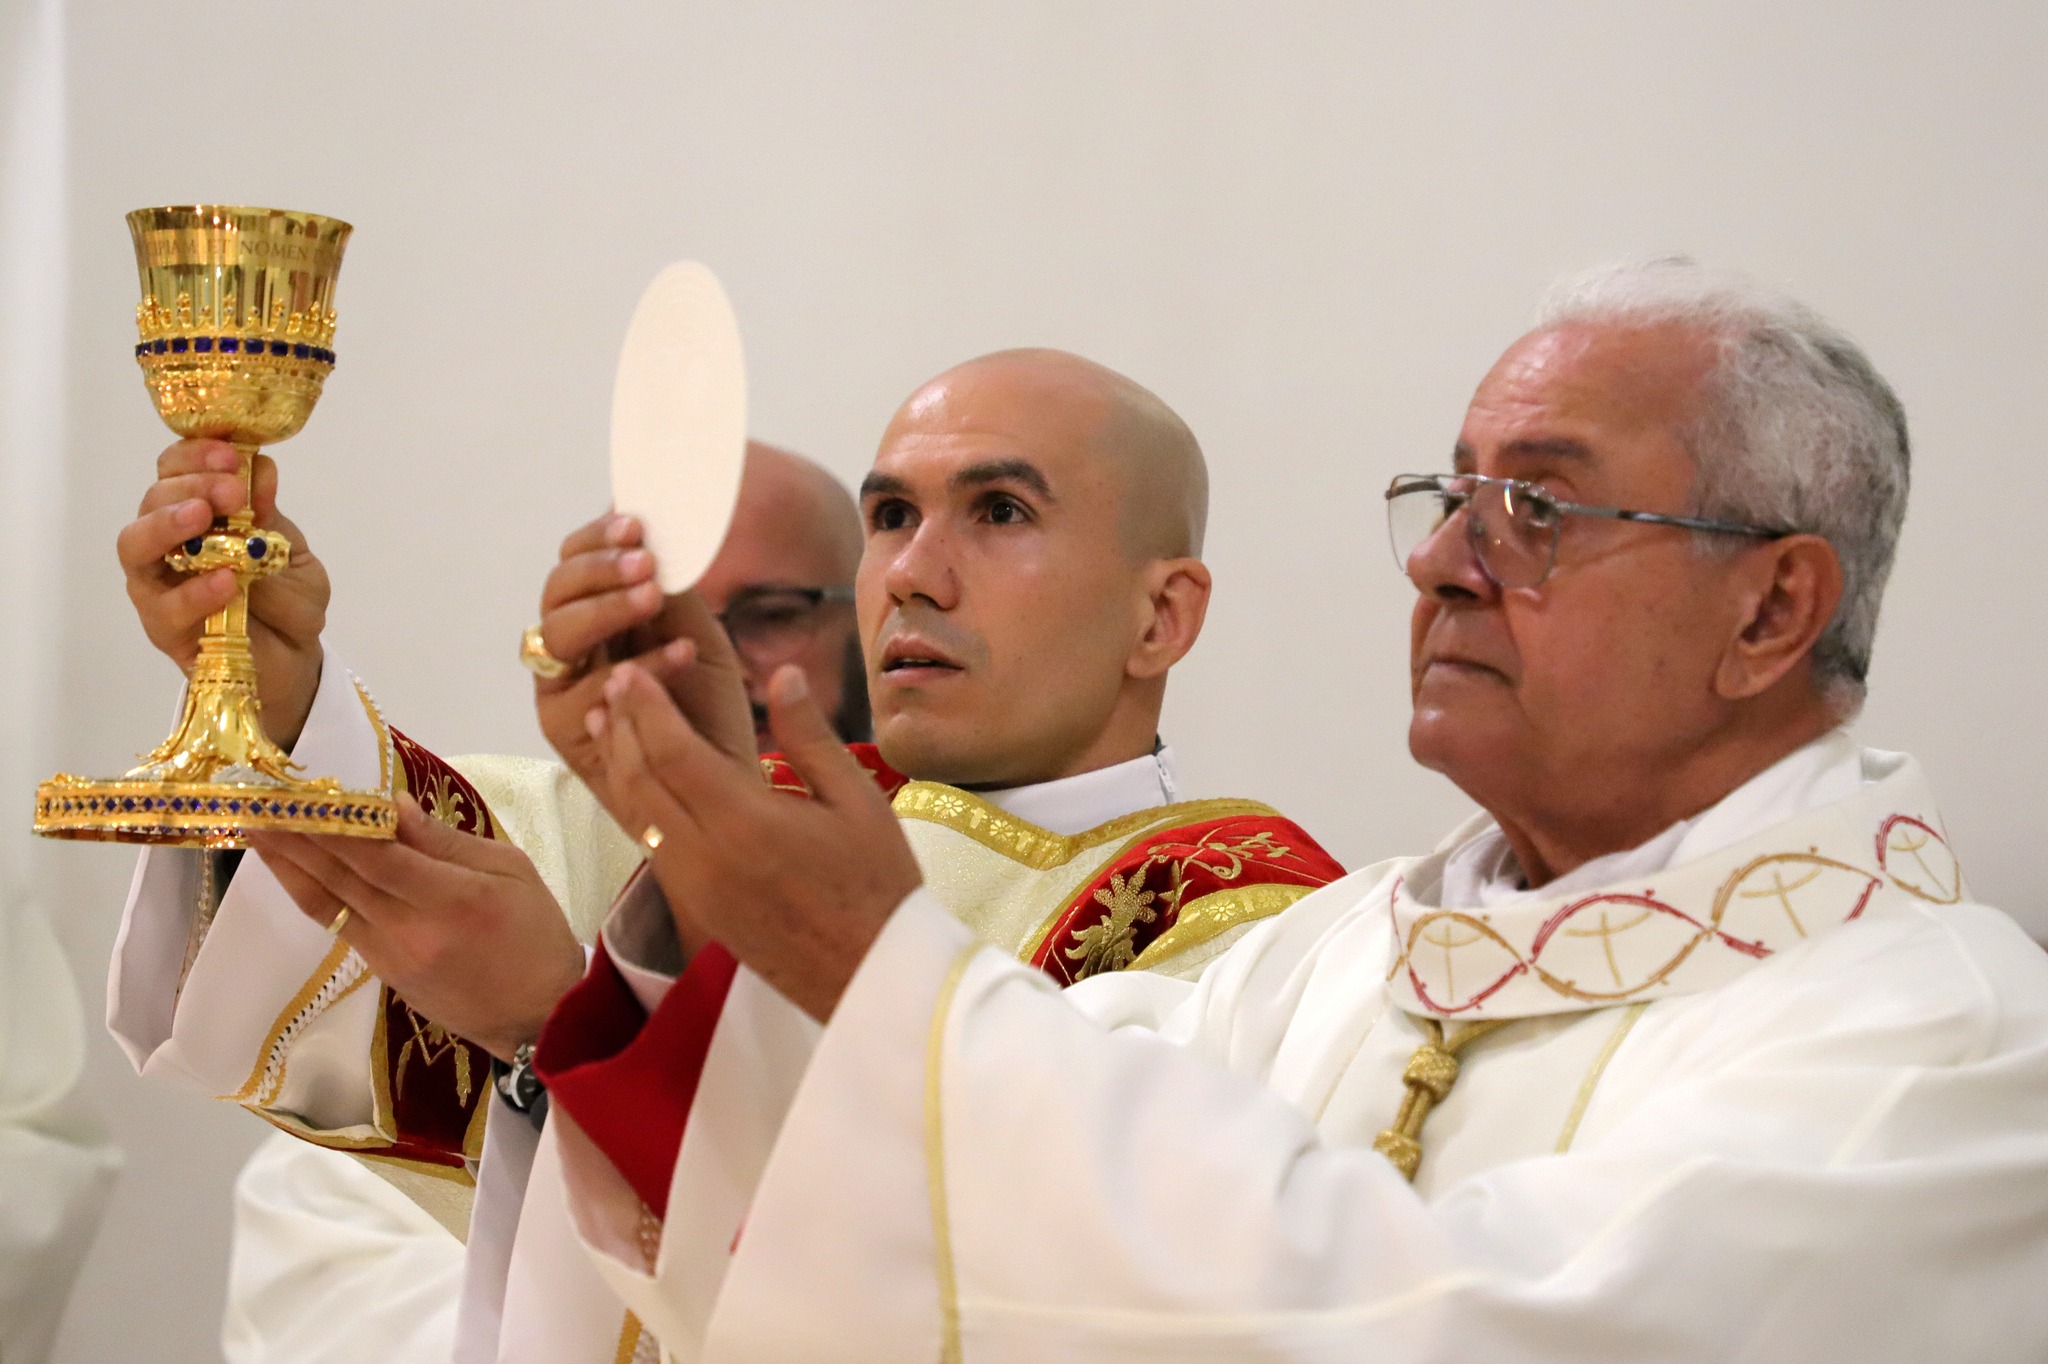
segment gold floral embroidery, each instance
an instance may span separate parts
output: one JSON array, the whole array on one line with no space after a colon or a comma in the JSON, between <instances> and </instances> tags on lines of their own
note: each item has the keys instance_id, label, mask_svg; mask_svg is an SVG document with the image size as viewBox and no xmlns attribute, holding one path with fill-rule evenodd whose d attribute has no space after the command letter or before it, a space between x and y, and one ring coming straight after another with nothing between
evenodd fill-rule
<instances>
[{"instance_id":1,"label":"gold floral embroidery","mask_svg":"<svg viewBox=\"0 0 2048 1364\"><path fill-rule=\"evenodd\" d=\"M395 1095L402 1098L408 1067L416 1057L424 1068L431 1069L452 1052L454 1056L457 1101L466 1106L474 1090L468 1046L440 1025L430 1021L408 1005L403 1005L413 1034L401 1046L395 1066Z\"/></svg>"},{"instance_id":2,"label":"gold floral embroidery","mask_svg":"<svg viewBox=\"0 0 2048 1364\"><path fill-rule=\"evenodd\" d=\"M413 792L424 812L457 829L485 828L483 816L472 797L444 772L434 772L424 789Z\"/></svg>"},{"instance_id":3,"label":"gold floral embroidery","mask_svg":"<svg viewBox=\"0 0 2048 1364\"><path fill-rule=\"evenodd\" d=\"M1075 934L1075 945L1065 951L1066 958L1079 963L1072 976L1077 981L1104 971L1118 971L1128 967L1137 955L1134 944L1137 923L1154 923L1159 913L1153 906L1158 894L1143 888L1145 873L1153 863L1148 862L1126 877L1112 874L1108 888L1095 891L1094 900L1108 909L1107 917Z\"/></svg>"},{"instance_id":4,"label":"gold floral embroidery","mask_svg":"<svg viewBox=\"0 0 2048 1364\"><path fill-rule=\"evenodd\" d=\"M1107 917L1072 932L1073 944L1064 951L1067 959L1083 963L1071 977L1077 981L1102 970L1125 970L1140 954L1135 946L1136 925L1156 922L1162 912L1172 915L1176 923L1190 885L1189 870L1196 867L1222 883L1238 880L1252 861L1276 862L1299 858L1297 853L1267 830L1238 838L1211 837L1192 846L1180 845L1153 853L1123 876L1111 874L1109 888L1095 891L1092 899L1109 911ZM1143 890L1154 868L1166 868L1168 884L1160 891Z\"/></svg>"}]
</instances>

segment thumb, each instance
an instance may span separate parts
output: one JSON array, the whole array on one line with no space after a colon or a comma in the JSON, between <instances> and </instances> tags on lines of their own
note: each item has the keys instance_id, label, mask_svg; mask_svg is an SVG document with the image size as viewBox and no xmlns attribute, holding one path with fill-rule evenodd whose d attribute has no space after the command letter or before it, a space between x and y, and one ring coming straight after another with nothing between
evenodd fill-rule
<instances>
[{"instance_id":1,"label":"thumb","mask_svg":"<svg viewBox=\"0 0 2048 1364\"><path fill-rule=\"evenodd\" d=\"M797 665L784 665L770 679L767 696L770 729L782 754L813 793L826 804L837 805L857 796L860 786L874 787L865 770L851 757L810 694L807 678Z\"/></svg>"},{"instance_id":2,"label":"thumb","mask_svg":"<svg viewBox=\"0 0 2048 1364\"><path fill-rule=\"evenodd\" d=\"M474 860L464 855L468 852L473 836L466 835L442 820L426 813L415 798L407 791L398 796L398 842L437 862L449 862L466 865Z\"/></svg>"}]
</instances>

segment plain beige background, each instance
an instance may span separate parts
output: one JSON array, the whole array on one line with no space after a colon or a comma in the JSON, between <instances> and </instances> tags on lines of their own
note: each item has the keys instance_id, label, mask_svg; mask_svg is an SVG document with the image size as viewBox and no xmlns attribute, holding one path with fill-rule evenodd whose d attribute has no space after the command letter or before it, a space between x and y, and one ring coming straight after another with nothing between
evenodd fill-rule
<instances>
[{"instance_id":1,"label":"plain beige background","mask_svg":"<svg viewBox=\"0 0 2048 1364\"><path fill-rule=\"evenodd\" d=\"M1075 0L1006 3L278 3L225 7L80 0L69 3L70 232L62 701L41 741L71 770L114 771L161 736L177 684L134 627L110 550L165 441L129 356L135 287L123 211L202 198L324 211L357 224L339 291L341 365L309 430L281 451L285 499L336 578L329 640L406 730L441 751L541 750L513 649L559 535L601 508L610 368L637 290L668 259L701 256L723 275L748 338L756 430L857 477L889 412L916 382L950 362L1002 345L1065 345L1132 373L1183 411L1205 442L1215 478L1211 627L1174 684L1167 728L1197 788L1276 801L1352 863L1429 844L1464 808L1455 792L1407 762L1403 742L1406 590L1385 549L1380 494L1391 473L1442 466L1469 390L1555 275L1619 256L1683 249L1791 288L1863 339L1913 414L1917 481L1860 734L1928 762L1977 891L2048 932L2037 847L2047 743L2037 722L2048 487L2039 432L2048 348L2048 11L2038 3L1409 4ZM58 1358L72 1364L215 1359L229 1177L260 1134L256 1121L135 1080L102 1035L88 1083L129 1154L114 1211L80 1287ZM50 847L38 862L89 1003L96 1000L131 858L119 849Z\"/></svg>"}]
</instances>

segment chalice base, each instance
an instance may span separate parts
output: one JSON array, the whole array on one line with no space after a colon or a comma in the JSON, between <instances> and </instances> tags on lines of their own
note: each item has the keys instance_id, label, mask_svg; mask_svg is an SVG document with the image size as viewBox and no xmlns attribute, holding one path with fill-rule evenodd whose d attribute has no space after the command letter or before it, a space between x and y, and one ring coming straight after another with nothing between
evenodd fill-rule
<instances>
[{"instance_id":1,"label":"chalice base","mask_svg":"<svg viewBox=\"0 0 2048 1364\"><path fill-rule=\"evenodd\" d=\"M191 782L85 778L61 773L38 787L34 832L56 838L222 849L244 848L250 829L391 839L397 836L397 805L380 793L344 790L332 779Z\"/></svg>"},{"instance_id":2,"label":"chalice base","mask_svg":"<svg viewBox=\"0 0 2048 1364\"><path fill-rule=\"evenodd\" d=\"M304 777L264 732L239 609L230 614L231 634L210 633L203 643L179 724L167 740L121 778L98 779L59 774L38 787L34 832L49 837L222 849L246 847L245 831L264 830L395 839L398 811L392 798L380 792L346 790L332 778Z\"/></svg>"}]
</instances>

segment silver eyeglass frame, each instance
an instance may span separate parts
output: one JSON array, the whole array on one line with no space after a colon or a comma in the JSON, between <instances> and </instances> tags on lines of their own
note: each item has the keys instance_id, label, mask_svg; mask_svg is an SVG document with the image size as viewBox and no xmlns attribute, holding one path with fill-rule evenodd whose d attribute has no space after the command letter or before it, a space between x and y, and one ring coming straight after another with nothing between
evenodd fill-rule
<instances>
[{"instance_id":1,"label":"silver eyeglass frame","mask_svg":"<svg viewBox=\"0 0 2048 1364\"><path fill-rule=\"evenodd\" d=\"M1709 519L1577 503L1561 498L1538 483L1472 474L1444 474L1400 474L1391 481L1384 496L1388 506L1388 533L1397 568L1405 575L1408 566L1400 551L1399 537L1393 521L1396 499L1428 492L1446 500L1451 494L1446 485L1456 482L1474 489L1499 489L1510 520L1518 520L1513 509L1517 495L1531 503L1549 506L1558 516L1549 529L1549 548L1539 575L1531 583L1504 584L1488 561L1482 545L1483 521L1468 514L1465 535L1482 570L1502 590L1522 590L1540 585L1552 572L1565 516L1578 516L1617 521L1669 526L1700 533L1736 535L1761 540L1777 540L1798 532ZM1461 506L1448 512L1438 527L1416 543L1417 549L1465 508Z\"/></svg>"}]
</instances>

